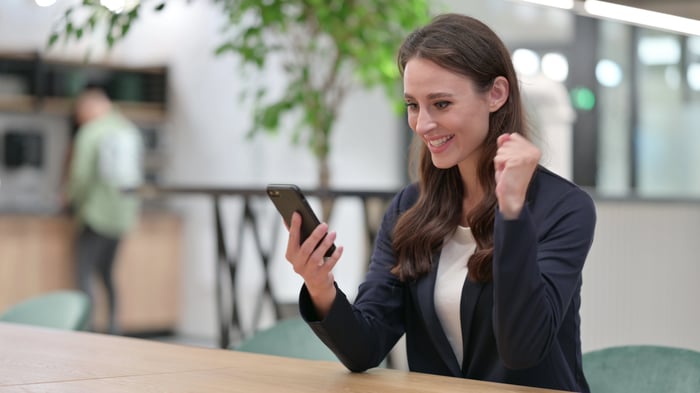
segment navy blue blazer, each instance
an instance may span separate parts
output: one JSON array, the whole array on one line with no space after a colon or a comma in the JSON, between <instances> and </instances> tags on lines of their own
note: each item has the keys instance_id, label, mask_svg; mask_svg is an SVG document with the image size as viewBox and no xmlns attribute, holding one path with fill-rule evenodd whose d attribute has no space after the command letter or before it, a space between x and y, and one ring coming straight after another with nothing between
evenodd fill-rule
<instances>
[{"instance_id":1,"label":"navy blue blazer","mask_svg":"<svg viewBox=\"0 0 700 393\"><path fill-rule=\"evenodd\" d=\"M405 188L396 195L384 216L365 278L352 305L340 288L327 316L319 322L306 287L302 287L299 300L301 314L321 340L331 349L349 370L359 372L378 366L405 332L408 363L411 371L529 386L583 392L590 391L582 370L579 309L581 301L582 269L593 239L596 216L594 203L588 194L572 183L539 166L528 188L526 204L517 220L506 220L496 211L494 234L493 282L484 284L465 280L461 301L461 320L464 356L461 368L440 324L434 305L434 290L439 252L433 256L433 267L430 273L412 282L403 282L390 272L395 263L395 256L391 246L393 229L398 217L417 200L418 189L415 184Z\"/></svg>"}]
</instances>

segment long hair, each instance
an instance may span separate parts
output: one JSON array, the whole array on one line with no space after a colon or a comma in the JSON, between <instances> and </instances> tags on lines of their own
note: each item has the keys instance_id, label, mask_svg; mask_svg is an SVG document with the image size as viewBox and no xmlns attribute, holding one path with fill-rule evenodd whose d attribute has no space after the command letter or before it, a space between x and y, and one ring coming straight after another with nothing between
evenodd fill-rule
<instances>
[{"instance_id":1,"label":"long hair","mask_svg":"<svg viewBox=\"0 0 700 393\"><path fill-rule=\"evenodd\" d=\"M488 133L483 143L477 169L477 174L485 196L468 214L467 221L477 244L476 250L467 262L469 279L478 282L490 282L492 278L493 234L496 207L494 158L497 150L496 140L500 134L515 132L526 134L524 115L517 78L508 50L495 33L483 23L473 18L457 14L444 14L433 19L431 23L411 33L405 40L400 48L397 61L402 77L408 60L415 58L427 59L447 70L470 78L481 92L487 92L497 76L504 76L510 85L508 98L501 108L490 114ZM399 218L393 233L393 248L397 256L397 264L391 271L402 280L414 280L430 271L432 254L440 249L444 241L457 227L463 214L462 201L469 191L465 189L458 167L439 169L434 166L428 148L421 144L417 168L418 174L419 196L417 202Z\"/></svg>"}]
</instances>

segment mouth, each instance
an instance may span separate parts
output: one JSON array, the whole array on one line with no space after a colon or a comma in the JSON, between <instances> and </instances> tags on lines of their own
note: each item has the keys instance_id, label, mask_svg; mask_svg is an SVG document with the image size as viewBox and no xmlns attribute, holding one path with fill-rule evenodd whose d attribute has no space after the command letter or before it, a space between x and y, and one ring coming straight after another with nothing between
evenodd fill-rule
<instances>
[{"instance_id":1,"label":"mouth","mask_svg":"<svg viewBox=\"0 0 700 393\"><path fill-rule=\"evenodd\" d=\"M430 146L435 147L439 147L443 145L452 139L453 139L454 135L451 135L447 136L443 136L443 137L430 140L427 141Z\"/></svg>"}]
</instances>

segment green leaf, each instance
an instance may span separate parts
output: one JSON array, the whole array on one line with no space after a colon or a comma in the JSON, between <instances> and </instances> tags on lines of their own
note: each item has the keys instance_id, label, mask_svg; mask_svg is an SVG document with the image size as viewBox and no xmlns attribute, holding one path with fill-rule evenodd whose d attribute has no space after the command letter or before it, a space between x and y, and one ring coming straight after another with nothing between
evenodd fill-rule
<instances>
[{"instance_id":1,"label":"green leaf","mask_svg":"<svg viewBox=\"0 0 700 393\"><path fill-rule=\"evenodd\" d=\"M258 86L241 93L240 99L254 104L248 137L260 132L278 133L282 130L291 132L292 143L302 142L320 159L325 159L331 150L330 142L336 119L345 92L356 87L381 87L396 108L405 109L401 103L400 82L395 58L398 47L409 32L429 21L431 0L211 0L222 14L225 25L221 28L221 41L214 51L214 55L233 54L237 59L241 68L232 71L243 74L242 78L255 78L268 63L285 76L286 83L271 90L284 92L283 97L276 100L265 94L271 86L266 85L267 80L261 77ZM70 7L65 14L65 24L53 31L48 42L50 46L63 37L76 36L79 40L89 34L101 34L110 48L134 30L129 27L146 14L139 12L145 1L127 13L119 14L110 13L101 5L100 0L82 0L81 4ZM83 25L69 24L72 9L84 11L90 16ZM158 13L165 8L166 0L155 0L147 5ZM150 19L155 13L146 13ZM97 28L100 23L105 29Z\"/></svg>"},{"instance_id":2,"label":"green leaf","mask_svg":"<svg viewBox=\"0 0 700 393\"><path fill-rule=\"evenodd\" d=\"M48 43L48 47L50 48L57 42L59 38L59 34L57 33L52 33L49 38Z\"/></svg>"},{"instance_id":3,"label":"green leaf","mask_svg":"<svg viewBox=\"0 0 700 393\"><path fill-rule=\"evenodd\" d=\"M217 56L230 51L235 51L236 49L233 43L229 42L220 45L216 48L215 53Z\"/></svg>"},{"instance_id":4,"label":"green leaf","mask_svg":"<svg viewBox=\"0 0 700 393\"><path fill-rule=\"evenodd\" d=\"M93 13L89 18L87 21L88 27L89 25L90 30L94 30L97 23L97 19L98 17L96 13Z\"/></svg>"},{"instance_id":5,"label":"green leaf","mask_svg":"<svg viewBox=\"0 0 700 393\"><path fill-rule=\"evenodd\" d=\"M121 26L121 37L127 36L126 35L130 28L131 24L129 23L125 23L125 24Z\"/></svg>"}]
</instances>

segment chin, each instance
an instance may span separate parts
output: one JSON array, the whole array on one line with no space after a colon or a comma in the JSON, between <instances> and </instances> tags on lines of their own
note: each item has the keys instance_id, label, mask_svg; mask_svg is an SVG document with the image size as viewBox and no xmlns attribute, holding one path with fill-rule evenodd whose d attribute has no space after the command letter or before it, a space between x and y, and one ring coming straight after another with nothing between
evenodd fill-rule
<instances>
[{"instance_id":1,"label":"chin","mask_svg":"<svg viewBox=\"0 0 700 393\"><path fill-rule=\"evenodd\" d=\"M448 169L453 167L457 164L455 162L444 160L436 159L433 156L432 161L432 162L435 167L439 169Z\"/></svg>"}]
</instances>

